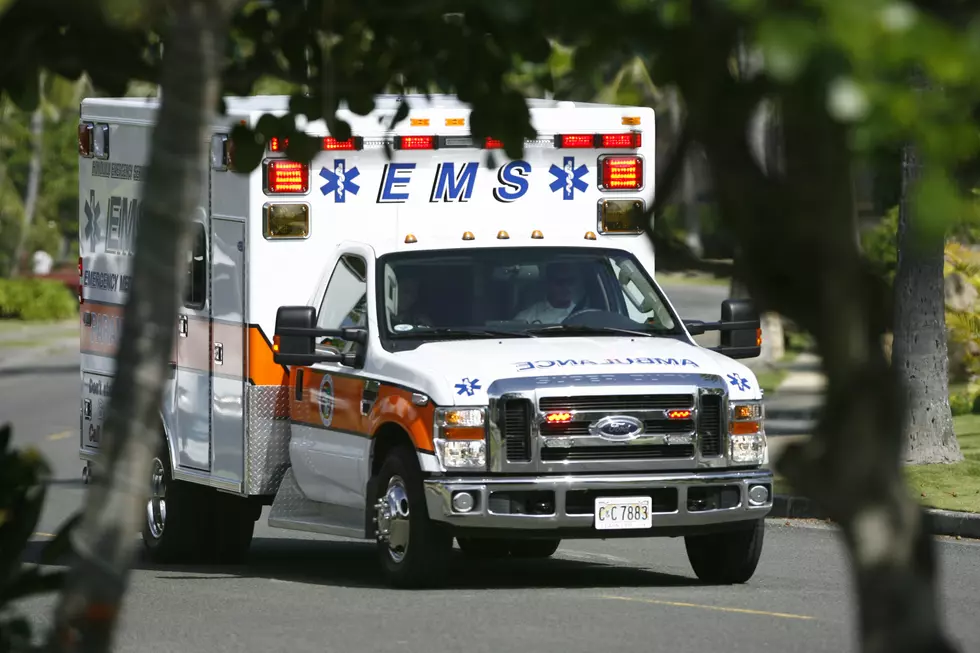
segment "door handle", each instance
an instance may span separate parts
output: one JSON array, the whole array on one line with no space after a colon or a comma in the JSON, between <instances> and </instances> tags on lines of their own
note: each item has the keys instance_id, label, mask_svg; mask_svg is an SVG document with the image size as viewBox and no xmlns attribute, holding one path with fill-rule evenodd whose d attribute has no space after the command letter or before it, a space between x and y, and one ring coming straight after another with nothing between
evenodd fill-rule
<instances>
[{"instance_id":1,"label":"door handle","mask_svg":"<svg viewBox=\"0 0 980 653\"><path fill-rule=\"evenodd\" d=\"M186 314L180 314L178 317L178 333L180 337L187 337L188 331L188 320Z\"/></svg>"}]
</instances>

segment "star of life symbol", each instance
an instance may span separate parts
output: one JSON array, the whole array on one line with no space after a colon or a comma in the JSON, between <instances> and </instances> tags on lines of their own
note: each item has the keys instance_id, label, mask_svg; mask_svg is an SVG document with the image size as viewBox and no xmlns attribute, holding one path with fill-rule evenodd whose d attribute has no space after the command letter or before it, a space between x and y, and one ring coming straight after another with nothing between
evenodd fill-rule
<instances>
[{"instance_id":1,"label":"star of life symbol","mask_svg":"<svg viewBox=\"0 0 980 653\"><path fill-rule=\"evenodd\" d=\"M336 159L332 170L322 166L319 176L327 182L319 188L324 197L332 192L336 203L345 203L347 192L357 195L360 186L352 180L357 178L360 173L356 166L347 171L345 159Z\"/></svg>"},{"instance_id":2,"label":"star of life symbol","mask_svg":"<svg viewBox=\"0 0 980 653\"><path fill-rule=\"evenodd\" d=\"M474 379L472 380L467 377L462 379L460 383L455 384L455 388L457 389L457 394L460 395L466 394L468 396L473 396L476 390L480 390L481 386L479 383L479 379Z\"/></svg>"},{"instance_id":3,"label":"star of life symbol","mask_svg":"<svg viewBox=\"0 0 980 653\"><path fill-rule=\"evenodd\" d=\"M574 191L585 192L588 187L588 183L582 178L588 173L588 168L584 163L575 168L574 157L564 157L563 162L563 167L561 168L553 164L549 170L550 174L554 176L555 180L549 186L552 192L556 192L561 188L563 192L563 200L570 200L574 199Z\"/></svg>"},{"instance_id":4,"label":"star of life symbol","mask_svg":"<svg viewBox=\"0 0 980 653\"><path fill-rule=\"evenodd\" d=\"M91 190L89 199L85 201L84 212L87 218L84 233L90 244L90 249L94 251L96 245L101 239L101 228L99 221L101 211L100 204L95 201L95 191Z\"/></svg>"},{"instance_id":5,"label":"star of life symbol","mask_svg":"<svg viewBox=\"0 0 980 653\"><path fill-rule=\"evenodd\" d=\"M747 379L743 378L737 373L733 373L727 375L731 385L741 390L746 390L750 389L750 385Z\"/></svg>"}]
</instances>

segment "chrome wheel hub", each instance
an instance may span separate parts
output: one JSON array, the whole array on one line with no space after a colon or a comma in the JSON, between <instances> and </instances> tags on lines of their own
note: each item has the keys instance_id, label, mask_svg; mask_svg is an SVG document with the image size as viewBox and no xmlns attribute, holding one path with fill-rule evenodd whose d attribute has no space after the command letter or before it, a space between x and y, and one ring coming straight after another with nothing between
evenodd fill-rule
<instances>
[{"instance_id":1,"label":"chrome wheel hub","mask_svg":"<svg viewBox=\"0 0 980 653\"><path fill-rule=\"evenodd\" d=\"M388 553L393 561L397 563L401 562L406 555L409 543L410 521L409 501L404 481L397 475L390 479L385 494L376 504L377 516L377 534L378 540L387 543Z\"/></svg>"},{"instance_id":2,"label":"chrome wheel hub","mask_svg":"<svg viewBox=\"0 0 980 653\"><path fill-rule=\"evenodd\" d=\"M147 522L150 533L155 539L159 539L163 534L166 518L166 485L164 465L159 458L154 458L151 465L150 484L150 494L146 506Z\"/></svg>"}]
</instances>

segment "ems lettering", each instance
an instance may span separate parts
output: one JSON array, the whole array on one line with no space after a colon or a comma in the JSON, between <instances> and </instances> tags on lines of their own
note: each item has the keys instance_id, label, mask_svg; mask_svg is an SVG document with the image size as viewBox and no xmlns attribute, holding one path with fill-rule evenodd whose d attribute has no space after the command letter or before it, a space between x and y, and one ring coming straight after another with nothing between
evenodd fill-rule
<instances>
[{"instance_id":1,"label":"ems lettering","mask_svg":"<svg viewBox=\"0 0 980 653\"><path fill-rule=\"evenodd\" d=\"M518 371L526 371L534 369L542 369L571 366L610 366L655 365L677 367L689 367L698 368L699 366L696 362L690 359L661 358L651 357L641 357L639 358L609 358L602 360L578 359L523 361L515 364Z\"/></svg>"},{"instance_id":2,"label":"ems lettering","mask_svg":"<svg viewBox=\"0 0 980 653\"><path fill-rule=\"evenodd\" d=\"M416 163L397 162L386 164L383 171L377 203L405 203L409 198L409 192L400 192L400 189L406 189L410 180L410 172L416 168Z\"/></svg>"},{"instance_id":3,"label":"ems lettering","mask_svg":"<svg viewBox=\"0 0 980 653\"><path fill-rule=\"evenodd\" d=\"M478 162L469 162L464 164L458 174L455 173L455 164L451 162L437 164L436 172L430 197L430 202L452 202L456 201L465 202L471 199L479 166Z\"/></svg>"},{"instance_id":4,"label":"ems lettering","mask_svg":"<svg viewBox=\"0 0 980 653\"><path fill-rule=\"evenodd\" d=\"M117 196L112 196L109 200L109 207L107 221L107 228L106 249L107 253L131 256L135 253L135 245L138 223L142 207L139 200Z\"/></svg>"},{"instance_id":5,"label":"ems lettering","mask_svg":"<svg viewBox=\"0 0 980 653\"><path fill-rule=\"evenodd\" d=\"M529 183L527 178L531 171L531 165L525 161L520 160L507 163L498 170L497 180L501 185L493 190L493 196L497 201L507 203L512 202L524 196L529 188Z\"/></svg>"}]
</instances>

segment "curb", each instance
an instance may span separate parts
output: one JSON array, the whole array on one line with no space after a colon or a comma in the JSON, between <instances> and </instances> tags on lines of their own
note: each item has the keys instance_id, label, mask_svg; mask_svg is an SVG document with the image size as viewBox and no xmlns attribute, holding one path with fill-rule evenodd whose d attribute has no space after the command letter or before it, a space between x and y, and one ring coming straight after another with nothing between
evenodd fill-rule
<instances>
[{"instance_id":1,"label":"curb","mask_svg":"<svg viewBox=\"0 0 980 653\"><path fill-rule=\"evenodd\" d=\"M47 342L33 347L18 348L16 354L8 357L0 356L0 373L4 370L20 366L36 359L62 350L67 348L78 347L78 337L66 337Z\"/></svg>"},{"instance_id":2,"label":"curb","mask_svg":"<svg viewBox=\"0 0 980 653\"><path fill-rule=\"evenodd\" d=\"M934 535L980 539L980 514L934 509L926 509L929 518L928 529ZM828 519L823 513L815 508L810 500L805 498L786 495L775 495L773 505L768 517L773 518L798 519Z\"/></svg>"}]
</instances>

